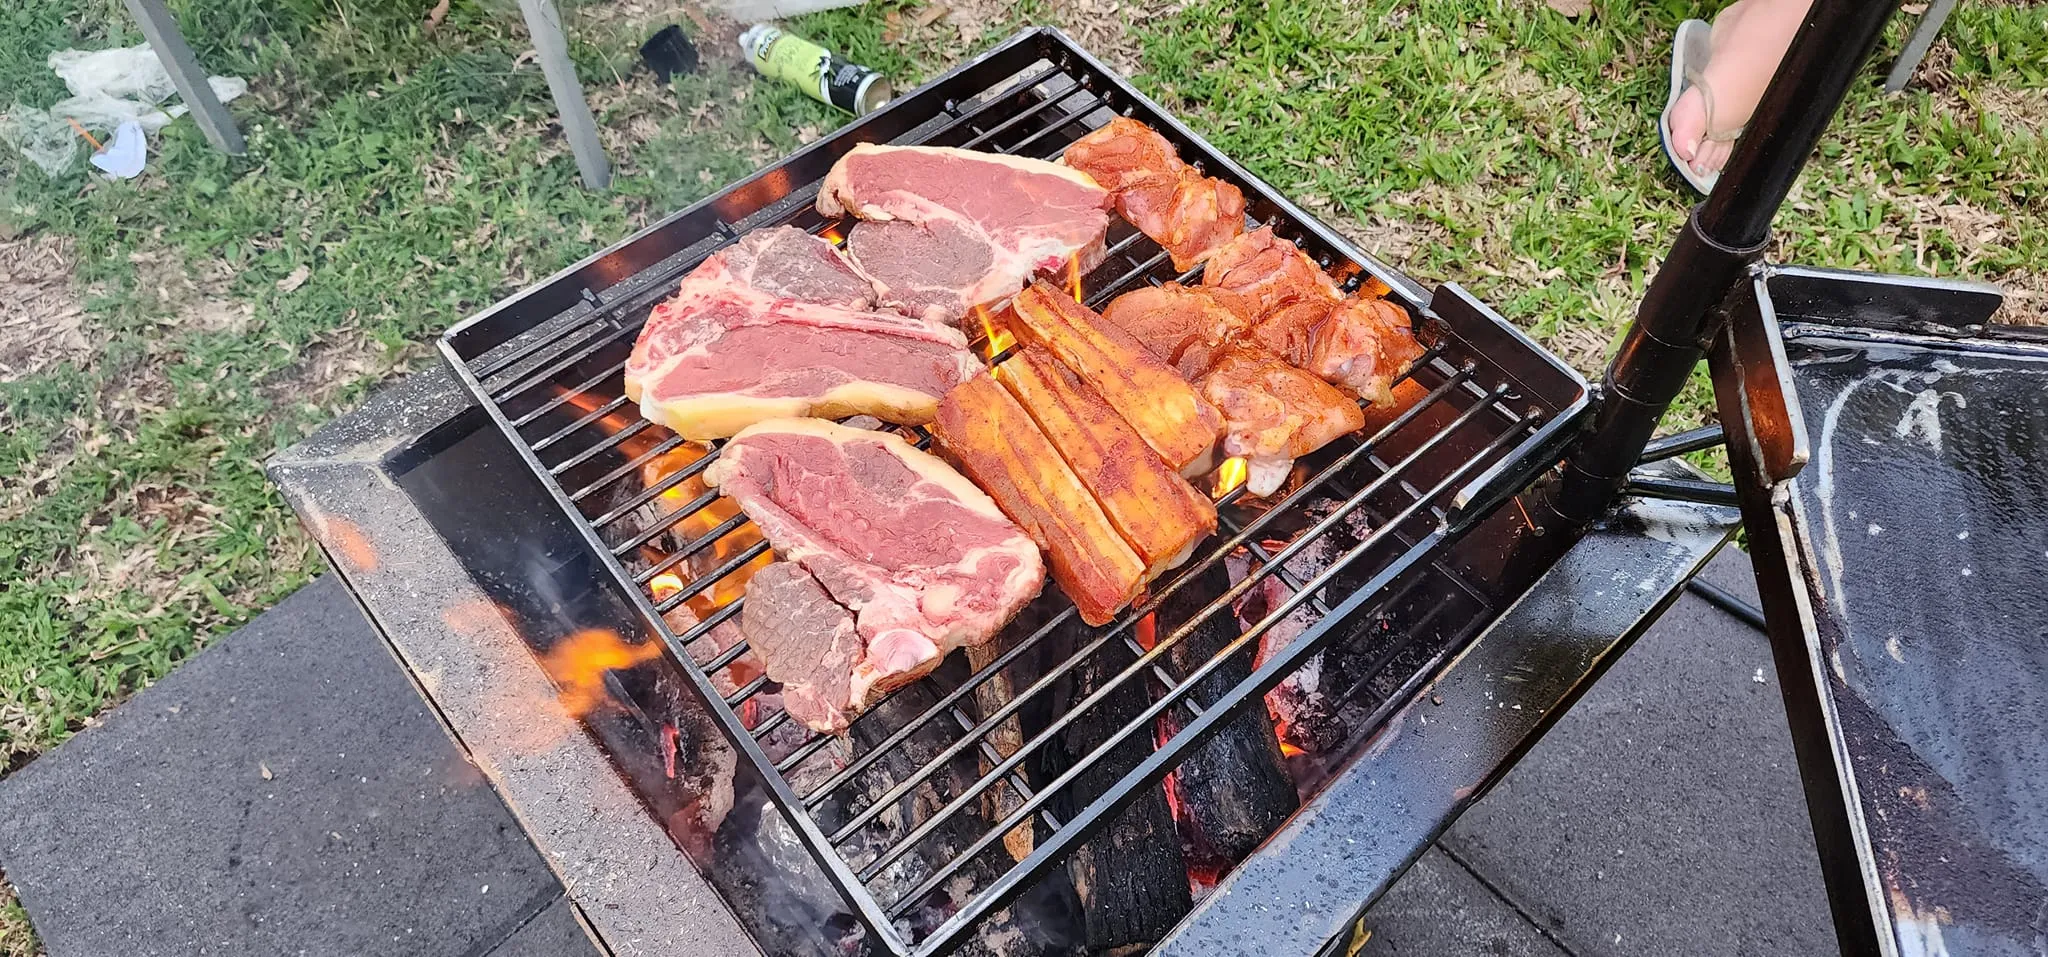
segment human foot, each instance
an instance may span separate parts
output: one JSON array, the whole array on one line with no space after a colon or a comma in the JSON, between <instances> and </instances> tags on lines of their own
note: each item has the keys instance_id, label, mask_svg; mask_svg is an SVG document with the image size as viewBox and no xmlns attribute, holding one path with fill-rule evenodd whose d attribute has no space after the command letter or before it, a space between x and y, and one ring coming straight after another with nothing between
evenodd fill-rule
<instances>
[{"instance_id":1,"label":"human foot","mask_svg":"<svg viewBox=\"0 0 2048 957\"><path fill-rule=\"evenodd\" d=\"M1738 0L1715 18L1710 40L1711 54L1699 76L1672 106L1669 116L1672 150L1696 175L1709 176L1724 168L1738 135L1748 122L1812 0Z\"/></svg>"}]
</instances>

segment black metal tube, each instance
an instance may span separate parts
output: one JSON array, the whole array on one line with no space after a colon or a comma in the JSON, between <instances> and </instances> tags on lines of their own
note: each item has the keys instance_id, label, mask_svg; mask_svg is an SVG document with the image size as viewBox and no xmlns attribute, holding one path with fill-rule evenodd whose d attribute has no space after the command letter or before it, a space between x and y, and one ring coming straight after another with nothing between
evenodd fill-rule
<instances>
[{"instance_id":1,"label":"black metal tube","mask_svg":"<svg viewBox=\"0 0 2048 957\"><path fill-rule=\"evenodd\" d=\"M1722 445L1725 441L1724 429L1718 422L1703 427L1672 435L1656 438L1647 445L1637 464L1644 464L1661 461L1674 457Z\"/></svg>"},{"instance_id":2,"label":"black metal tube","mask_svg":"<svg viewBox=\"0 0 2048 957\"><path fill-rule=\"evenodd\" d=\"M1815 0L1709 199L1691 212L1662 267L1652 280L1624 343L1608 366L1601 405L1589 429L1567 453L1563 477L1551 501L1551 508L1570 523L1583 523L1603 511L1618 494L1668 406L1683 387L1699 358L1714 310L1768 243L1769 225L1897 5L1897 0Z\"/></svg>"}]
</instances>

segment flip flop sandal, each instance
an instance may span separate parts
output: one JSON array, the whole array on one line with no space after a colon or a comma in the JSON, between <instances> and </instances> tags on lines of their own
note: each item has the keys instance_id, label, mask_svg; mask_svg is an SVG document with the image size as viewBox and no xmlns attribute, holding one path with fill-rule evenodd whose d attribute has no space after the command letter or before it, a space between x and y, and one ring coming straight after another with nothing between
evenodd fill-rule
<instances>
[{"instance_id":1,"label":"flip flop sandal","mask_svg":"<svg viewBox=\"0 0 2048 957\"><path fill-rule=\"evenodd\" d=\"M1698 88L1703 102L1707 130L1706 139L1719 142L1733 142L1742 135L1744 128L1720 132L1714 128L1715 97L1703 74L1711 55L1711 25L1705 21L1694 19L1682 22L1675 34L1667 104L1659 119L1659 129L1667 155L1682 177L1701 194L1710 194L1719 179L1720 171L1701 173L1692 169L1676 152L1670 125L1670 113L1687 88Z\"/></svg>"}]
</instances>

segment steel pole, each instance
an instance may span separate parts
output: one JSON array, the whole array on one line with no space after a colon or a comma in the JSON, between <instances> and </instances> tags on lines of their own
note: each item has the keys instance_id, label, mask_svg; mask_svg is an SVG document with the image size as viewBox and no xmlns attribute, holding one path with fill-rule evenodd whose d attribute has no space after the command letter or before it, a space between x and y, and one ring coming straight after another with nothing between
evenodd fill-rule
<instances>
[{"instance_id":1,"label":"steel pole","mask_svg":"<svg viewBox=\"0 0 2048 957\"><path fill-rule=\"evenodd\" d=\"M1597 516L1615 499L1669 406L1688 380L1716 323L1717 307L1769 243L1769 225L1880 36L1899 0L1815 0L1708 200L1693 209L1649 287L1630 328L1604 375L1601 403L1588 430L1567 450L1562 479L1551 502L1558 515L1577 525Z\"/></svg>"}]
</instances>

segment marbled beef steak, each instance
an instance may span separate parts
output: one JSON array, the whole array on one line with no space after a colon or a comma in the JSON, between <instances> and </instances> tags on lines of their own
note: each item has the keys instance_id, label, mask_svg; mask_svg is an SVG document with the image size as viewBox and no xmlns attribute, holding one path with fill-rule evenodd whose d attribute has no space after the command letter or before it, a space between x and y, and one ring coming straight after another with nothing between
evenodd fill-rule
<instances>
[{"instance_id":1,"label":"marbled beef steak","mask_svg":"<svg viewBox=\"0 0 2048 957\"><path fill-rule=\"evenodd\" d=\"M815 203L821 214L836 217L849 213L865 221L906 223L920 230L891 229L887 239L860 225L849 239L855 264L876 282L881 304L936 322L957 323L973 306L998 302L1017 292L1036 273L1060 269L1077 254L1100 243L1108 223L1109 194L1084 173L1047 161L943 147L901 147L861 144L842 157L828 173Z\"/></svg>"},{"instance_id":2,"label":"marbled beef steak","mask_svg":"<svg viewBox=\"0 0 2048 957\"><path fill-rule=\"evenodd\" d=\"M1037 547L985 495L952 468L893 434L850 428L819 419L766 420L742 431L725 444L704 478L739 504L782 559L750 580L741 627L770 677L783 684L784 706L792 717L821 732L839 732L879 695L927 674L954 648L982 643L997 634L1041 589L1045 570Z\"/></svg>"},{"instance_id":3,"label":"marbled beef steak","mask_svg":"<svg viewBox=\"0 0 2048 957\"><path fill-rule=\"evenodd\" d=\"M958 331L893 313L864 311L873 291L829 243L791 227L749 233L732 247L712 256L683 280L676 296L653 309L625 367L625 390L647 418L695 441L725 437L766 418L805 415L840 417L864 413L897 424L926 423L948 389L983 369Z\"/></svg>"}]
</instances>

